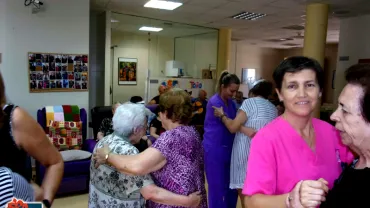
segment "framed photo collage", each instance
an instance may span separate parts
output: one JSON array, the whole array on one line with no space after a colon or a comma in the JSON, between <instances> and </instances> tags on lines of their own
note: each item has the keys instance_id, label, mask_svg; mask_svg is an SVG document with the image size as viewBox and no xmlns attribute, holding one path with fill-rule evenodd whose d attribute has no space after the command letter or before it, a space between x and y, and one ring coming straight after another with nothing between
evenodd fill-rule
<instances>
[{"instance_id":1,"label":"framed photo collage","mask_svg":"<svg viewBox=\"0 0 370 208\"><path fill-rule=\"evenodd\" d=\"M29 74L29 80L30 92L63 92L88 91L88 78L89 68L88 55L69 54L49 53L39 53L29 52L28 55L29 64L28 68Z\"/></svg>"}]
</instances>

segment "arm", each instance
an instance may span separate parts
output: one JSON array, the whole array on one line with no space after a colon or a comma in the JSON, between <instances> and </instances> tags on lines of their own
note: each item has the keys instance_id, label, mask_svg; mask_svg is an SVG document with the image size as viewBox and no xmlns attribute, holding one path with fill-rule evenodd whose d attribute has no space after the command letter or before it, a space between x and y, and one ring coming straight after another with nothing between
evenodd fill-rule
<instances>
[{"instance_id":1,"label":"arm","mask_svg":"<svg viewBox=\"0 0 370 208\"><path fill-rule=\"evenodd\" d=\"M275 192L277 183L276 178L277 172L277 168L275 152L274 146L271 139L274 133L269 133L265 135L266 132L261 132L256 135L252 141L248 162L248 169L244 187L243 194L247 195L245 201L245 205L249 208L281 208L286 207L286 200L288 196L288 193L280 195L275 195Z\"/></svg>"},{"instance_id":2,"label":"arm","mask_svg":"<svg viewBox=\"0 0 370 208\"><path fill-rule=\"evenodd\" d=\"M255 135L257 132L255 129L243 126L241 126L240 131L242 133L246 135L250 138L252 139Z\"/></svg>"},{"instance_id":3,"label":"arm","mask_svg":"<svg viewBox=\"0 0 370 208\"><path fill-rule=\"evenodd\" d=\"M133 175L145 175L154 171L161 169L165 165L167 161L161 153L161 152L154 148L150 147L143 152L139 154L135 155L127 155L109 154L108 159L105 161L117 168L117 170L123 173ZM104 158L108 154L105 152L100 152L105 150L101 149L97 149L96 155L100 155L99 158Z\"/></svg>"},{"instance_id":4,"label":"arm","mask_svg":"<svg viewBox=\"0 0 370 208\"><path fill-rule=\"evenodd\" d=\"M142 188L140 191L143 196L146 200L150 200L157 203L175 206L192 207L198 206L200 202L200 198L202 198L198 195L192 194L188 196L180 195L171 192L157 186L153 184L152 184Z\"/></svg>"},{"instance_id":5,"label":"arm","mask_svg":"<svg viewBox=\"0 0 370 208\"><path fill-rule=\"evenodd\" d=\"M260 194L256 194L252 196L246 196L244 201L246 206L249 208L286 208L286 202L288 195L289 194L277 195L268 195Z\"/></svg>"},{"instance_id":6,"label":"arm","mask_svg":"<svg viewBox=\"0 0 370 208\"><path fill-rule=\"evenodd\" d=\"M15 141L17 145L24 149L29 155L39 161L42 165L46 167L46 174L41 186L44 191L43 197L51 202L53 201L56 192L60 184L63 174L64 168L64 164L62 158L60 154L57 150L47 138L45 132L41 127L27 112L22 109L18 107L14 110L12 123L13 127L13 134Z\"/></svg>"},{"instance_id":7,"label":"arm","mask_svg":"<svg viewBox=\"0 0 370 208\"><path fill-rule=\"evenodd\" d=\"M151 126L150 129L150 135L155 138L158 139L159 137L160 136L156 134L156 129L157 131L156 127Z\"/></svg>"},{"instance_id":8,"label":"arm","mask_svg":"<svg viewBox=\"0 0 370 208\"><path fill-rule=\"evenodd\" d=\"M235 133L239 131L241 126L247 121L247 116L245 112L239 109L236 118L233 120L226 117L228 116L225 115L221 116L221 119L224 124L231 133Z\"/></svg>"}]
</instances>

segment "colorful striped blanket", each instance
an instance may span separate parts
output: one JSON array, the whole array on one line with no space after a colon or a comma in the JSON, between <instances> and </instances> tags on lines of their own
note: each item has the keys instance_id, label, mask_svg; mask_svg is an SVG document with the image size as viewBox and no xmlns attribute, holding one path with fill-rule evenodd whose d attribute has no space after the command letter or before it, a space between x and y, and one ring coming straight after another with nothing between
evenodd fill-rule
<instances>
[{"instance_id":1,"label":"colorful striped blanket","mask_svg":"<svg viewBox=\"0 0 370 208\"><path fill-rule=\"evenodd\" d=\"M76 105L63 105L59 106L47 106L45 107L46 113L46 126L49 127L52 120L53 121L72 121L76 122L80 121L80 110L78 106Z\"/></svg>"}]
</instances>

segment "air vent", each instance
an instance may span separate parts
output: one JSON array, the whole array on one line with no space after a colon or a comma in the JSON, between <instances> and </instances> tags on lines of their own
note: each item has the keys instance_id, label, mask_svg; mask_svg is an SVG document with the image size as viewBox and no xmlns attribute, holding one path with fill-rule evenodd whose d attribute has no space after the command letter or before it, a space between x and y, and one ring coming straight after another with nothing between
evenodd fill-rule
<instances>
[{"instance_id":1,"label":"air vent","mask_svg":"<svg viewBox=\"0 0 370 208\"><path fill-rule=\"evenodd\" d=\"M286 40L283 40L283 41L279 39L268 39L264 41L271 42L282 42Z\"/></svg>"},{"instance_id":2,"label":"air vent","mask_svg":"<svg viewBox=\"0 0 370 208\"><path fill-rule=\"evenodd\" d=\"M290 43L286 43L281 45L288 46L300 46L300 44Z\"/></svg>"},{"instance_id":3,"label":"air vent","mask_svg":"<svg viewBox=\"0 0 370 208\"><path fill-rule=\"evenodd\" d=\"M306 28L304 26L300 25L290 25L292 26L287 26L282 28L282 29L295 30L303 30Z\"/></svg>"},{"instance_id":4,"label":"air vent","mask_svg":"<svg viewBox=\"0 0 370 208\"><path fill-rule=\"evenodd\" d=\"M295 40L292 38L282 38L278 39L268 39L264 41L271 42L282 42L286 41Z\"/></svg>"},{"instance_id":5,"label":"air vent","mask_svg":"<svg viewBox=\"0 0 370 208\"><path fill-rule=\"evenodd\" d=\"M235 15L230 18L237 19L252 20L256 20L265 16L267 15L265 14L260 13L246 12L242 12L240 13Z\"/></svg>"}]
</instances>

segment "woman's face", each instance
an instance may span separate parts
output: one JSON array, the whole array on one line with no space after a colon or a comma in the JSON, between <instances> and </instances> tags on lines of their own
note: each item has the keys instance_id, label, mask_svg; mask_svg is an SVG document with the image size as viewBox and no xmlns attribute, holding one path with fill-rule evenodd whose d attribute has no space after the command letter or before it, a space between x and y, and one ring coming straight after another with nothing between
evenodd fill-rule
<instances>
[{"instance_id":1,"label":"woman's face","mask_svg":"<svg viewBox=\"0 0 370 208\"><path fill-rule=\"evenodd\" d=\"M225 88L223 84L221 87L222 87L221 92L221 96L225 98L230 99L234 97L239 88L239 85L234 83L231 84L226 87Z\"/></svg>"},{"instance_id":2,"label":"woman's face","mask_svg":"<svg viewBox=\"0 0 370 208\"><path fill-rule=\"evenodd\" d=\"M145 121L143 125L136 128L134 134L131 136L130 141L131 139L131 143L136 144L140 141L142 137L146 135L147 125L147 119L145 119Z\"/></svg>"},{"instance_id":3,"label":"woman's face","mask_svg":"<svg viewBox=\"0 0 370 208\"><path fill-rule=\"evenodd\" d=\"M363 147L368 148L370 144L370 123L366 122L362 116L361 112L360 99L364 94L363 90L360 86L351 84L347 84L342 91L338 99L338 107L335 112L331 116L331 120L337 122L335 126L340 132L343 144L352 147L353 150L360 149Z\"/></svg>"},{"instance_id":4,"label":"woman's face","mask_svg":"<svg viewBox=\"0 0 370 208\"><path fill-rule=\"evenodd\" d=\"M280 100L283 101L286 111L294 114L298 116L310 116L318 102L319 98L321 95L319 86L316 77L316 73L312 70L308 69L304 69L294 73L286 73L284 76L282 86L280 91L276 90Z\"/></svg>"}]
</instances>

